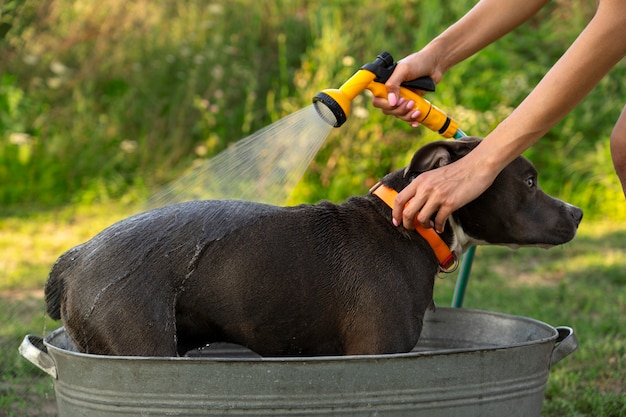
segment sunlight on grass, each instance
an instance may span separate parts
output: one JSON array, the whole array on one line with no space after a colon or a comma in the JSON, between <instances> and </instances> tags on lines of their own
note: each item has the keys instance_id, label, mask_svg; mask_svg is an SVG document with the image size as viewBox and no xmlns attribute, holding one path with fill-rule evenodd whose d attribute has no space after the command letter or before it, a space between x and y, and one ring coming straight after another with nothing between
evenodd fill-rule
<instances>
[{"instance_id":1,"label":"sunlight on grass","mask_svg":"<svg viewBox=\"0 0 626 417\"><path fill-rule=\"evenodd\" d=\"M27 217L10 215L0 218L0 270L4 271L0 284L0 291L7 290L24 290L42 287L49 270L58 257L67 250L89 239L98 232L114 222L127 216L131 209L126 207L80 206L66 208L57 212L40 212Z\"/></svg>"},{"instance_id":2,"label":"sunlight on grass","mask_svg":"<svg viewBox=\"0 0 626 417\"><path fill-rule=\"evenodd\" d=\"M608 279L617 284L624 284L626 280L626 230L626 224L607 222L583 223L574 242L548 250L525 248L514 251L505 248L489 247L479 247L472 278L482 280L495 274L513 286L555 286L566 277L577 277L583 271L602 270L604 279ZM31 289L42 285L52 264L63 252L87 240L106 227L138 210L127 206L83 206L64 208L57 212L41 212L28 217L8 215L0 219L0 268L4 273L0 285L0 291L11 289Z\"/></svg>"}]
</instances>

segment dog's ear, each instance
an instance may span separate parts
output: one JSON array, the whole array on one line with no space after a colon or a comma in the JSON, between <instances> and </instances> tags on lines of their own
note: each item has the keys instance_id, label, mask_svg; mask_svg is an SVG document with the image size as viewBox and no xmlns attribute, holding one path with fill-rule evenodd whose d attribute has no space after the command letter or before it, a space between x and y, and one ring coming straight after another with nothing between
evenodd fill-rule
<instances>
[{"instance_id":1,"label":"dog's ear","mask_svg":"<svg viewBox=\"0 0 626 417\"><path fill-rule=\"evenodd\" d=\"M472 137L468 137L457 140L444 140L429 143L418 150L414 155L411 162L407 168L407 172L412 172L417 174L447 165L459 159L464 156L477 146L481 138Z\"/></svg>"}]
</instances>

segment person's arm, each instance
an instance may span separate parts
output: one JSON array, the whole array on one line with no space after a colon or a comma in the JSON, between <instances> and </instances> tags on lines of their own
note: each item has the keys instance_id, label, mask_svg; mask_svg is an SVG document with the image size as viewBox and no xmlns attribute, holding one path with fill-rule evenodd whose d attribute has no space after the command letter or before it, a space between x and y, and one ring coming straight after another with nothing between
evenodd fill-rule
<instances>
[{"instance_id":1,"label":"person's arm","mask_svg":"<svg viewBox=\"0 0 626 417\"><path fill-rule=\"evenodd\" d=\"M618 120L615 125L610 138L610 144L611 154L615 170L622 186L625 197L626 197L626 107L625 105Z\"/></svg>"},{"instance_id":2,"label":"person's arm","mask_svg":"<svg viewBox=\"0 0 626 417\"><path fill-rule=\"evenodd\" d=\"M510 162L538 140L581 101L610 69L626 55L626 3L622 0L600 0L596 14L584 30L566 52L550 70L526 99L471 152L459 161L419 176L396 197L393 215L395 223L403 223L406 228L414 228L414 219L418 212L417 221L426 227L430 226L430 219L436 212L435 225L437 230L442 231L446 220L451 213L474 199L487 189L501 170Z\"/></svg>"},{"instance_id":3,"label":"person's arm","mask_svg":"<svg viewBox=\"0 0 626 417\"><path fill-rule=\"evenodd\" d=\"M410 55L399 61L393 73L386 83L389 104L385 99L374 98L374 105L389 114L393 114L404 120L410 121L411 117L408 113L410 107L399 110L393 108L398 105L399 89L401 82L429 75L437 84L448 69L467 58L515 28L535 14L549 0L481 0L468 13L433 40L420 51Z\"/></svg>"}]
</instances>

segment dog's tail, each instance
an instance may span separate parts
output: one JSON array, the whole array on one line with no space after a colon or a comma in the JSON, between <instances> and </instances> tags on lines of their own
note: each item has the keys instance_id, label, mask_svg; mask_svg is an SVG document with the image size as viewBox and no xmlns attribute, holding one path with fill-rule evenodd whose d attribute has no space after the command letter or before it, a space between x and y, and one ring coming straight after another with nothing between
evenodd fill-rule
<instances>
[{"instance_id":1,"label":"dog's tail","mask_svg":"<svg viewBox=\"0 0 626 417\"><path fill-rule=\"evenodd\" d=\"M64 277L67 271L71 268L75 258L77 248L74 248L61 255L53 266L48 276L44 289L47 314L53 319L57 320L61 319L61 304L65 291L65 282Z\"/></svg>"},{"instance_id":2,"label":"dog's tail","mask_svg":"<svg viewBox=\"0 0 626 417\"><path fill-rule=\"evenodd\" d=\"M63 258L59 258L50 272L44 288L46 307L46 312L52 319L59 320L61 317L61 299L64 292L64 280L61 273L61 267L59 265Z\"/></svg>"}]
</instances>

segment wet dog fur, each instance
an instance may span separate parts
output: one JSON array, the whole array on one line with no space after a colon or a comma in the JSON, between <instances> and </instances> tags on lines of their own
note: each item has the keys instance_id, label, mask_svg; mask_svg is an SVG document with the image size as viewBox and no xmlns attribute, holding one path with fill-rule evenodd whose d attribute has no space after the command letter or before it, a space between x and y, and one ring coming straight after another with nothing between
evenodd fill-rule
<instances>
[{"instance_id":1,"label":"wet dog fur","mask_svg":"<svg viewBox=\"0 0 626 417\"><path fill-rule=\"evenodd\" d=\"M418 341L425 311L432 304L434 280L440 268L431 248L417 232L392 225L390 208L373 194L353 197L342 203L321 202L317 204L284 207L241 201L213 200L188 202L144 212L112 225L87 242L64 253L52 268L45 289L48 315L61 321L80 352L111 355L176 356L213 342L235 342L265 356L288 356L396 353L410 351ZM485 193L453 214L441 236L457 256L474 244L550 247L573 239L582 216L581 210L545 194L537 185L537 173L531 162L520 156L505 168ZM386 175L380 182L400 192L419 174L462 158L479 143L478 137L461 140L432 142L417 151L408 167Z\"/></svg>"}]
</instances>

